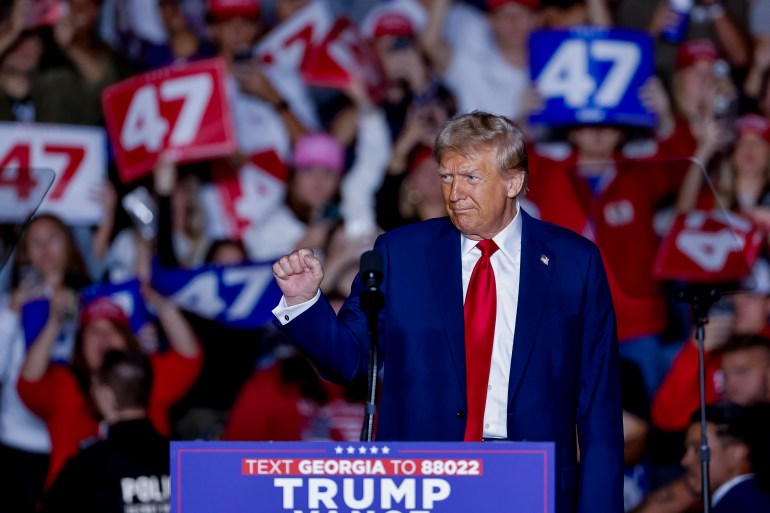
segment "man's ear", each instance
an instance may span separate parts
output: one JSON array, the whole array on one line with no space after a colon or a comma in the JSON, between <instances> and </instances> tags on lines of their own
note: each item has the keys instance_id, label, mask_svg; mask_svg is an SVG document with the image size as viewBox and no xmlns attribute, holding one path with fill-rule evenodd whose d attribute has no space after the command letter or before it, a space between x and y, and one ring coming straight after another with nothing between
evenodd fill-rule
<instances>
[{"instance_id":1,"label":"man's ear","mask_svg":"<svg viewBox=\"0 0 770 513\"><path fill-rule=\"evenodd\" d=\"M526 171L519 169L512 172L514 173L511 177L508 182L508 186L507 197L511 199L517 197L522 190L524 186L526 175Z\"/></svg>"},{"instance_id":2,"label":"man's ear","mask_svg":"<svg viewBox=\"0 0 770 513\"><path fill-rule=\"evenodd\" d=\"M733 469L742 473L747 469L745 467L749 465L749 447L744 443L733 443L728 448L730 463Z\"/></svg>"},{"instance_id":3,"label":"man's ear","mask_svg":"<svg viewBox=\"0 0 770 513\"><path fill-rule=\"evenodd\" d=\"M107 386L98 383L93 385L92 390L93 397L97 407L102 416L108 421L114 415L117 410L117 404L113 390Z\"/></svg>"}]
</instances>

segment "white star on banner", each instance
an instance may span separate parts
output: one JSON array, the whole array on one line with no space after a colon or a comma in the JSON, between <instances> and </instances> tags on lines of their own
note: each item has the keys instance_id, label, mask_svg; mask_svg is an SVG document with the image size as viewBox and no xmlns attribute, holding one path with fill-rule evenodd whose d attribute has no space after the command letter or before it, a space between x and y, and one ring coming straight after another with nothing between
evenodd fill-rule
<instances>
[{"instance_id":1,"label":"white star on banner","mask_svg":"<svg viewBox=\"0 0 770 513\"><path fill-rule=\"evenodd\" d=\"M381 449L382 454L386 454L386 455L390 453L390 448L386 446Z\"/></svg>"},{"instance_id":2,"label":"white star on banner","mask_svg":"<svg viewBox=\"0 0 770 513\"><path fill-rule=\"evenodd\" d=\"M371 454L378 454L379 451L377 447L376 446L372 446L370 449Z\"/></svg>"},{"instance_id":3,"label":"white star on banner","mask_svg":"<svg viewBox=\"0 0 770 513\"><path fill-rule=\"evenodd\" d=\"M367 448L365 446L361 446L359 449L359 454L365 455L367 452Z\"/></svg>"},{"instance_id":4,"label":"white star on banner","mask_svg":"<svg viewBox=\"0 0 770 513\"><path fill-rule=\"evenodd\" d=\"M334 449L336 454L342 454L343 452L343 448L340 446L338 446Z\"/></svg>"},{"instance_id":5,"label":"white star on banner","mask_svg":"<svg viewBox=\"0 0 770 513\"><path fill-rule=\"evenodd\" d=\"M355 448L352 446L348 446L347 451L348 454L354 454L355 452Z\"/></svg>"}]
</instances>

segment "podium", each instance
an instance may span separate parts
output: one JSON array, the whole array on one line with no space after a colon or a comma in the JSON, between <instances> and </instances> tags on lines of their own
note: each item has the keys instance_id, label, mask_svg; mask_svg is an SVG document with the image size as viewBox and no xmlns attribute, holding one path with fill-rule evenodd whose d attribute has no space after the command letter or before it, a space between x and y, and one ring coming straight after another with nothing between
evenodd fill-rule
<instances>
[{"instance_id":1,"label":"podium","mask_svg":"<svg viewBox=\"0 0 770 513\"><path fill-rule=\"evenodd\" d=\"M171 442L171 511L175 513L202 513L248 511L268 513L389 513L515 511L519 513L554 513L554 443L372 442Z\"/></svg>"}]
</instances>

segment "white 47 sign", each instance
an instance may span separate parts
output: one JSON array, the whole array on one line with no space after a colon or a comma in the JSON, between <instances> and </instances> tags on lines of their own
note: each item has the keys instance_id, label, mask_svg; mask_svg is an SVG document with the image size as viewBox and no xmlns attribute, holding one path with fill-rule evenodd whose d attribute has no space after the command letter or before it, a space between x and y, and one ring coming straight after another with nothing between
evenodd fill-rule
<instances>
[{"instance_id":1,"label":"white 47 sign","mask_svg":"<svg viewBox=\"0 0 770 513\"><path fill-rule=\"evenodd\" d=\"M650 126L655 122L654 114L646 109L639 96L639 89L653 74L652 41L648 35L630 30L579 27L571 30L544 30L533 33L530 42L530 65L531 75L537 90L544 100L544 110L531 114L532 121L553 124L571 124L589 122L603 122L625 125Z\"/></svg>"},{"instance_id":2,"label":"white 47 sign","mask_svg":"<svg viewBox=\"0 0 770 513\"><path fill-rule=\"evenodd\" d=\"M616 107L624 96L640 62L641 53L638 45L625 41L599 40L588 41L577 39L563 41L538 78L537 89L544 98L562 97L567 106L574 108L587 107L592 99L596 107ZM593 62L600 62L609 64L609 69L601 82L590 71L589 65Z\"/></svg>"}]
</instances>

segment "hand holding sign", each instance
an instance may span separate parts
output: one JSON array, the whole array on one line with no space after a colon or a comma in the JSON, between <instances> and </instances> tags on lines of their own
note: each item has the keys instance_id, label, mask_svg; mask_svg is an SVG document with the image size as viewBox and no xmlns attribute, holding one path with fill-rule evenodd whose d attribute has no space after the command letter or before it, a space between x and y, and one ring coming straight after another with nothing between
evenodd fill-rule
<instances>
[{"instance_id":1,"label":"hand holding sign","mask_svg":"<svg viewBox=\"0 0 770 513\"><path fill-rule=\"evenodd\" d=\"M225 91L225 64L219 59L210 59L162 69L137 76L108 88L102 94L109 136L114 147L121 178L125 182L130 182L148 173L153 167L160 152L165 149L174 149L180 161L189 161L226 156L237 149L231 114Z\"/></svg>"},{"instance_id":2,"label":"hand holding sign","mask_svg":"<svg viewBox=\"0 0 770 513\"><path fill-rule=\"evenodd\" d=\"M532 121L553 124L606 123L651 126L654 122L654 115L643 106L638 97L638 89L652 73L652 44L648 35L638 32L616 29L604 29L589 27L579 27L571 30L546 30L533 33L530 40L530 71L538 91L546 102L543 110L531 117Z\"/></svg>"}]
</instances>

